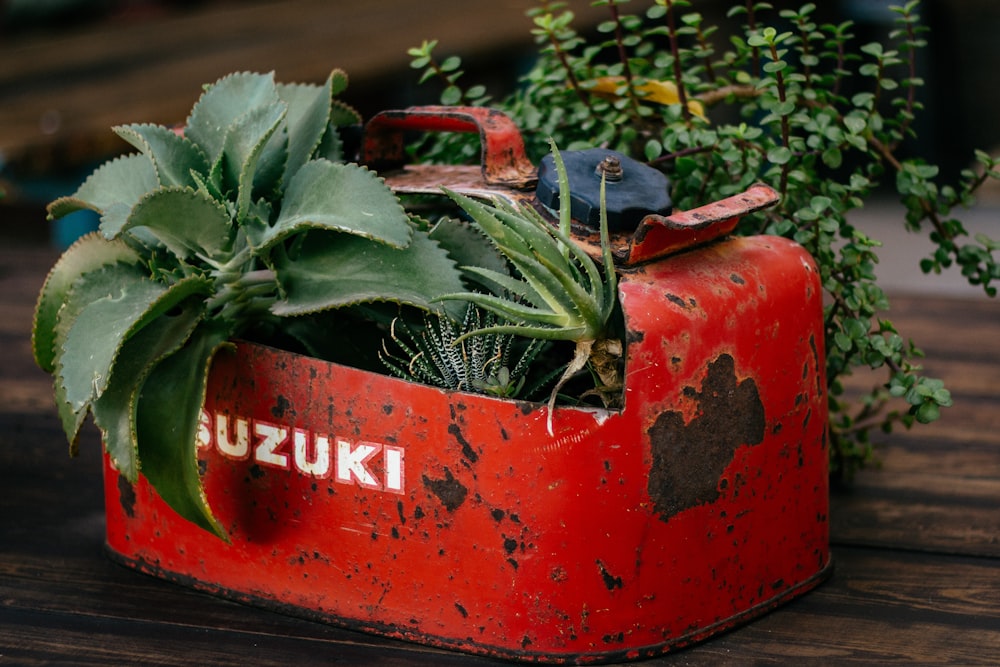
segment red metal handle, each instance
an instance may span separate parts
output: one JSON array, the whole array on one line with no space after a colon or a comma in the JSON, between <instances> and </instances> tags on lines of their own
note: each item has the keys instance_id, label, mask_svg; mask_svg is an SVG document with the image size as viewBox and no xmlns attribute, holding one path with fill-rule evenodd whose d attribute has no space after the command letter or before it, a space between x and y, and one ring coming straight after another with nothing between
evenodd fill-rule
<instances>
[{"instance_id":1,"label":"red metal handle","mask_svg":"<svg viewBox=\"0 0 1000 667\"><path fill-rule=\"evenodd\" d=\"M366 124L362 146L362 161L376 169L382 170L405 166L404 132L414 131L478 132L481 139L481 167L485 184L517 188L531 187L537 179L537 170L527 157L522 136L514 122L502 112L490 108L458 106L422 106L379 113Z\"/></svg>"},{"instance_id":2,"label":"red metal handle","mask_svg":"<svg viewBox=\"0 0 1000 667\"><path fill-rule=\"evenodd\" d=\"M698 208L676 213L669 216L650 215L643 219L631 240L627 264L638 264L705 243L732 232L741 217L772 205L780 199L778 193L768 186L757 183L744 192Z\"/></svg>"}]
</instances>

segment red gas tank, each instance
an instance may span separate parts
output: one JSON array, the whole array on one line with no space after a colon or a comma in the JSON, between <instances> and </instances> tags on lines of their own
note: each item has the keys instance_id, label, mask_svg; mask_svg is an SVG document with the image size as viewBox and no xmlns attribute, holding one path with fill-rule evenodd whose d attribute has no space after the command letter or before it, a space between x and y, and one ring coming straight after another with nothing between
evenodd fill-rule
<instances>
[{"instance_id":1,"label":"red gas tank","mask_svg":"<svg viewBox=\"0 0 1000 667\"><path fill-rule=\"evenodd\" d=\"M827 452L821 288L813 260L794 242L774 237L726 237L741 216L775 201L772 189L759 185L742 194L690 212L646 215L636 230L616 233L619 291L627 331L624 408L616 410L557 407L550 422L545 404L446 391L245 342L213 362L199 439L203 479L210 504L232 539L228 544L173 514L142 478L132 487L106 463L107 539L112 556L136 569L234 599L377 634L510 659L556 663L587 663L648 657L690 644L742 623L814 587L829 573ZM475 130L483 134L483 169L408 167L384 174L395 190L421 193L444 185L473 194L528 201L536 170L525 160L520 136L505 116L479 109L434 107L382 114L367 127L365 157L372 164L396 157L402 131L409 129Z\"/></svg>"}]
</instances>

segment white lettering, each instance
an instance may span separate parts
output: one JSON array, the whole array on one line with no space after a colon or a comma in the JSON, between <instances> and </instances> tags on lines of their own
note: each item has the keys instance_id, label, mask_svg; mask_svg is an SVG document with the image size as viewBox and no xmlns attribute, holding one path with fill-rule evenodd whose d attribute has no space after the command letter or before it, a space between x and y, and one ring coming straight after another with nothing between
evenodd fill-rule
<instances>
[{"instance_id":1,"label":"white lettering","mask_svg":"<svg viewBox=\"0 0 1000 667\"><path fill-rule=\"evenodd\" d=\"M405 449L401 447L365 441L354 442L345 438L335 437L336 452L331 449L331 436L315 434L306 429L290 427L250 418L201 410L196 439L198 448L215 447L222 455L232 459L251 459L256 463L288 470L293 468L301 474L317 478L327 478L333 471L335 483L359 486L370 490L401 494L405 493ZM251 434L255 440L255 445L251 447Z\"/></svg>"},{"instance_id":2,"label":"white lettering","mask_svg":"<svg viewBox=\"0 0 1000 667\"><path fill-rule=\"evenodd\" d=\"M326 477L330 470L330 444L328 437L316 436L313 440L313 456L311 461L308 457L309 441L309 432L302 429L295 429L293 433L294 449L294 462L297 469L305 474L317 477Z\"/></svg>"},{"instance_id":3,"label":"white lettering","mask_svg":"<svg viewBox=\"0 0 1000 667\"><path fill-rule=\"evenodd\" d=\"M199 421L197 435L197 444L198 448L203 448L211 446L212 442L211 431L210 429L211 419L209 414L206 410L202 409L199 416Z\"/></svg>"},{"instance_id":4,"label":"white lettering","mask_svg":"<svg viewBox=\"0 0 1000 667\"><path fill-rule=\"evenodd\" d=\"M337 450L336 481L348 484L356 483L362 487L381 490L381 486L366 465L381 450L381 445L373 443L360 442L354 445L349 441L337 438Z\"/></svg>"},{"instance_id":5,"label":"white lettering","mask_svg":"<svg viewBox=\"0 0 1000 667\"><path fill-rule=\"evenodd\" d=\"M287 454L276 451L288 440L288 429L262 421L254 421L254 434L261 438L255 449L254 456L255 460L260 463L287 469L289 464Z\"/></svg>"},{"instance_id":6,"label":"white lettering","mask_svg":"<svg viewBox=\"0 0 1000 667\"><path fill-rule=\"evenodd\" d=\"M250 452L249 443L249 420L241 418L235 418L236 428L236 437L234 442L230 440L229 426L231 420L227 415L216 414L215 434L217 446L220 452L231 458L240 459L248 458Z\"/></svg>"},{"instance_id":7,"label":"white lettering","mask_svg":"<svg viewBox=\"0 0 1000 667\"><path fill-rule=\"evenodd\" d=\"M404 448L386 445L383 448L385 478L384 487L386 491L403 494L404 486Z\"/></svg>"}]
</instances>

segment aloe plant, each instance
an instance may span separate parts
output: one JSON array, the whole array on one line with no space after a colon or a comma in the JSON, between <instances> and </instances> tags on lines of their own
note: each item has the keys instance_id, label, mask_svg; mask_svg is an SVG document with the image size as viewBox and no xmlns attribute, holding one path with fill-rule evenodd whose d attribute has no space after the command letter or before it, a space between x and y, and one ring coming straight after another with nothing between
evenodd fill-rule
<instances>
[{"instance_id":1,"label":"aloe plant","mask_svg":"<svg viewBox=\"0 0 1000 667\"><path fill-rule=\"evenodd\" d=\"M59 415L73 453L86 414L92 413L113 464L127 481L135 482L140 470L160 495L177 513L226 539L226 535L207 505L197 469L196 432L211 359L235 337L281 332L301 336L302 326L284 327L290 317L383 300L434 311L441 308L435 296L464 290L459 271L444 249L412 221L390 189L375 174L356 164L344 163L338 127L359 123L358 114L335 98L346 86L346 76L338 69L321 85L277 84L271 74L242 73L230 75L207 87L181 130L146 124L120 126L113 130L139 151L101 165L74 194L51 203L49 215L55 219L82 208L100 213L100 230L77 241L57 262L40 291L33 329L33 351L38 366L53 374Z\"/></svg>"},{"instance_id":2,"label":"aloe plant","mask_svg":"<svg viewBox=\"0 0 1000 667\"><path fill-rule=\"evenodd\" d=\"M621 354L621 340L607 333L617 302L617 280L610 247L605 201L605 184L602 179L600 198L600 236L602 251L602 267L598 267L592 258L570 238L571 210L568 176L560 153L554 142L551 146L558 177L559 193L559 226L554 226L530 206L517 207L502 200L490 205L453 192L447 193L475 222L516 270L517 276L482 267L468 266L462 268L496 287L494 293L468 292L446 294L437 298L465 300L499 315L507 321L464 333L458 340L486 333L512 334L546 340L565 340L575 343L574 354L552 391L548 403L548 429L552 432L552 416L558 392L567 380L590 363L598 378L596 391L611 404L619 394L621 385L614 359Z\"/></svg>"}]
</instances>

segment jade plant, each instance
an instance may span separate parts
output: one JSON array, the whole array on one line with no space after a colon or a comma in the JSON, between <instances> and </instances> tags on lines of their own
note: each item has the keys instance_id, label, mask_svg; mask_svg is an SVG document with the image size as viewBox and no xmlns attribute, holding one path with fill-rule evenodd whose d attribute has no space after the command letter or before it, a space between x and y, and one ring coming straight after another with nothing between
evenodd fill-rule
<instances>
[{"instance_id":1,"label":"jade plant","mask_svg":"<svg viewBox=\"0 0 1000 667\"><path fill-rule=\"evenodd\" d=\"M195 437L211 360L235 338L301 340L304 347L323 334L309 326L310 315L379 301L430 311L443 311L435 297L464 290L460 272L446 251L407 214L397 197L374 172L344 160L339 127L359 123L358 114L335 98L346 86L345 74L335 70L323 85L276 84L272 75L245 73L231 75L206 88L181 129L146 124L117 127L114 131L139 151L100 166L73 195L56 200L48 208L54 219L83 208L100 213L100 230L80 239L58 260L41 289L33 329L33 350L38 366L53 374L59 415L72 450L88 411L99 428L111 461L125 479L134 482L141 471L164 500L186 519L225 537L206 502L197 467Z\"/></svg>"},{"instance_id":2,"label":"jade plant","mask_svg":"<svg viewBox=\"0 0 1000 667\"><path fill-rule=\"evenodd\" d=\"M900 333L886 315L890 303L873 273L881 243L852 225L849 215L881 188L894 187L905 209L904 226L913 233L928 229L934 252L918 261L926 273L954 266L993 297L1000 277L999 242L980 234L971 239L953 210L971 204L976 189L990 178L1000 178L1000 161L980 151L974 155L979 168L963 171L957 184L943 184L937 167L918 157L906 157L920 107L917 61L926 42L916 0L892 9L898 17L888 44L855 42L851 23L821 24L814 19L816 5L809 3L796 10L775 11L767 2L734 2L723 25L712 25L685 0L601 0L593 4L607 7L607 19L592 33L577 30L567 3L542 0L530 11L538 58L513 95L493 101L482 86L464 87L462 61L455 55L439 60L434 41L409 50L422 81L440 81L442 103L490 104L510 114L523 131L531 157L539 159L550 137L566 150L605 146L649 163L670 176L674 206L683 210L736 194L759 180L774 186L782 197L778 205L742 219L738 234L771 233L795 239L810 251L818 263L825 292L825 340L831 423L831 467L835 475L847 476L872 458L872 431L935 421L952 399L940 380L922 374L920 350ZM479 149L459 135L436 135L415 149L422 160L447 162L467 159ZM863 367L883 371L885 378L857 396L845 390L845 378Z\"/></svg>"}]
</instances>

